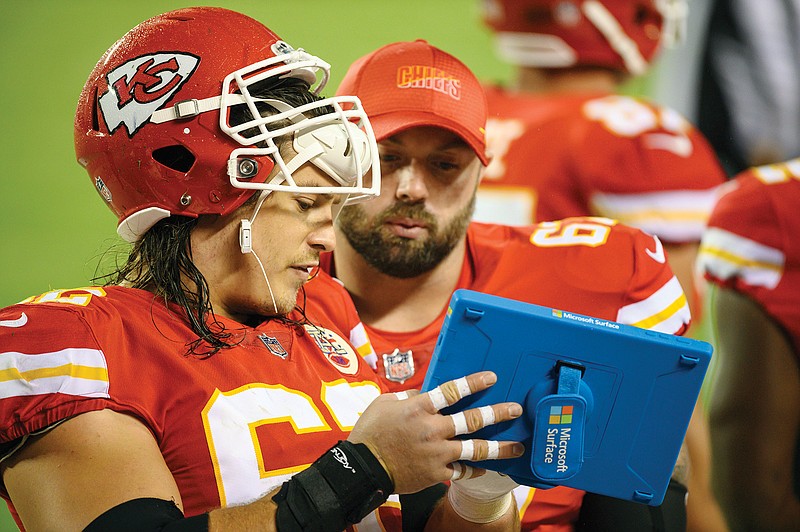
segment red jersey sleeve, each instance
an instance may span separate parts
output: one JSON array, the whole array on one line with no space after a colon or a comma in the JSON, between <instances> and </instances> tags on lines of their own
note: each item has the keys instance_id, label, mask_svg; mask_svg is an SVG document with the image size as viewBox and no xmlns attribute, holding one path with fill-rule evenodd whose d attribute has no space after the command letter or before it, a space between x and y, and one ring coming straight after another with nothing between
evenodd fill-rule
<instances>
[{"instance_id":1,"label":"red jersey sleeve","mask_svg":"<svg viewBox=\"0 0 800 532\"><path fill-rule=\"evenodd\" d=\"M681 334L691 321L685 295L667 262L660 240L639 230L608 219L595 218L572 218L519 228L474 224L471 242L477 275L471 287L476 290L668 333Z\"/></svg>"},{"instance_id":2,"label":"red jersey sleeve","mask_svg":"<svg viewBox=\"0 0 800 532\"><path fill-rule=\"evenodd\" d=\"M797 207L800 203L800 158L788 162L750 169L737 176L728 186L728 192L721 197L714 210L703 238L698 257L698 270L711 282L732 288L754 299L789 332L796 348L800 353L800 242L796 237L800 231L800 218L797 214Z\"/></svg>"},{"instance_id":3,"label":"red jersey sleeve","mask_svg":"<svg viewBox=\"0 0 800 532\"><path fill-rule=\"evenodd\" d=\"M0 416L0 441L6 442L18 439L45 429L55 423L81 413L111 407L144 418L149 416L134 404L123 404L111 399L108 361L85 316L85 310L93 298L104 295L103 288L94 287L75 290L51 292L0 311L0 343L2 350L0 357L4 378L0 380L0 403L2 412L13 412L13 416Z\"/></svg>"}]
</instances>

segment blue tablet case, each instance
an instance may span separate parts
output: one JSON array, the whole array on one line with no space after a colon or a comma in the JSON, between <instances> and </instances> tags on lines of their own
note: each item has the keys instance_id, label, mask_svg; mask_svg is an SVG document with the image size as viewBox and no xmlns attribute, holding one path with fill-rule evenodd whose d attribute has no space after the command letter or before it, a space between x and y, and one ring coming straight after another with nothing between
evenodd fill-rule
<instances>
[{"instance_id":1,"label":"blue tablet case","mask_svg":"<svg viewBox=\"0 0 800 532\"><path fill-rule=\"evenodd\" d=\"M525 412L520 418L492 426L462 437L522 441L527 452L520 458L481 462L476 465L505 473L521 484L541 488L561 485L655 506L661 504L712 354L711 344L609 321L468 290L456 290L452 298L422 389L426 392L444 382L481 370L493 370L499 381L489 389L466 398L457 404L458 409L510 401L521 403Z\"/></svg>"}]
</instances>

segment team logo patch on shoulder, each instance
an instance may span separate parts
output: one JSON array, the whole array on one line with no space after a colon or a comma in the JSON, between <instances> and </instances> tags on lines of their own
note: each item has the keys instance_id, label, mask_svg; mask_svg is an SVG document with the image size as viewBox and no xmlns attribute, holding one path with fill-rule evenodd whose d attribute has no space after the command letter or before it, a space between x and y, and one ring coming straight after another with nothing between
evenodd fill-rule
<instances>
[{"instance_id":1,"label":"team logo patch on shoulder","mask_svg":"<svg viewBox=\"0 0 800 532\"><path fill-rule=\"evenodd\" d=\"M311 324L305 324L304 327L306 331L314 340L322 353L333 366L341 372L348 375L352 375L356 373L358 369L358 356L353 348L347 342L334 332L325 328Z\"/></svg>"},{"instance_id":2,"label":"team logo patch on shoulder","mask_svg":"<svg viewBox=\"0 0 800 532\"><path fill-rule=\"evenodd\" d=\"M386 378L391 381L401 383L401 384L413 376L415 372L413 355L411 350L401 352L397 347L391 354L383 354L383 359Z\"/></svg>"},{"instance_id":3,"label":"team logo patch on shoulder","mask_svg":"<svg viewBox=\"0 0 800 532\"><path fill-rule=\"evenodd\" d=\"M110 132L114 131L123 123L130 137L142 126L147 122L155 111L162 107L189 78L193 73L201 59L188 53L172 52L163 52L138 57L119 66L107 74L108 91L98 99L102 115Z\"/></svg>"}]
</instances>

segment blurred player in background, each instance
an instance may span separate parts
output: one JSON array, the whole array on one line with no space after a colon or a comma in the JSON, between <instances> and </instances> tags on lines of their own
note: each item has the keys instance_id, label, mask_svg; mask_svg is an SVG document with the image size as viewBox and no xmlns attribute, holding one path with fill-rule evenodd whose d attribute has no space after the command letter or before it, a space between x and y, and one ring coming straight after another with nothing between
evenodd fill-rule
<instances>
[{"instance_id":1,"label":"blurred player in background","mask_svg":"<svg viewBox=\"0 0 800 532\"><path fill-rule=\"evenodd\" d=\"M515 66L515 76L509 87L486 85L490 119L487 123L487 148L493 158L479 187L475 220L518 225L573 216L601 216L615 219L659 237L670 264L687 295L695 320L700 319L702 303L694 282L693 268L701 236L718 190L727 177L710 145L700 132L675 111L641 98L620 95L624 83L646 73L661 48L679 42L689 7L683 0L485 0L482 4L483 21L494 32L498 56ZM689 443L695 472L691 477L703 486L690 486L690 529L721 530L722 520L706 487L708 436L702 408L699 404L691 423ZM695 501L703 510L691 513Z\"/></svg>"},{"instance_id":2,"label":"blurred player in background","mask_svg":"<svg viewBox=\"0 0 800 532\"><path fill-rule=\"evenodd\" d=\"M700 248L697 270L716 285L711 302L718 362L708 406L713 454L712 485L732 530L800 530L800 359L800 246L796 237L800 232L800 158L783 163L753 168L734 178L714 210Z\"/></svg>"},{"instance_id":3,"label":"blurred player in background","mask_svg":"<svg viewBox=\"0 0 800 532\"><path fill-rule=\"evenodd\" d=\"M487 115L486 97L475 75L460 60L422 40L389 44L353 62L337 93L358 95L368 113L379 144L382 178L382 195L362 204L345 207L337 220L338 247L333 254L322 254L322 267L342 281L353 298L375 350L367 358L391 390L417 388L422 384L453 290L466 288L680 335L688 327L690 315L686 299L666 260L658 238L606 218L575 218L523 227L471 223L476 189L488 160L484 131ZM578 521L584 492L562 487L542 491L520 486L514 490L525 530L572 530ZM683 530L685 523L684 493L681 463L664 503L652 517L644 506L631 503L636 515L631 522L616 514L612 527L622 530L648 529L661 518L670 530ZM476 492L496 496L512 487L498 479L498 483L476 487ZM599 516L582 516L590 526L599 526Z\"/></svg>"},{"instance_id":4,"label":"blurred player in background","mask_svg":"<svg viewBox=\"0 0 800 532\"><path fill-rule=\"evenodd\" d=\"M422 394L380 394L385 389L345 337L363 349L365 339L350 299L339 284L322 274L309 281L321 253L334 248L333 217L345 200L378 194L377 146L358 99L318 97L330 65L316 57L293 48L256 20L228 10L204 7L176 10L145 21L126 34L103 55L83 88L75 118L75 151L97 193L119 219L118 234L133 244L128 258L111 277L109 285L48 292L0 310L0 468L2 492L21 527L30 530L341 530L366 518L359 530L382 530L373 511L393 493L415 493L431 485L439 489L409 501L402 523L411 528L509 530L519 521L510 499L490 507L492 519L477 522L460 516L485 513L481 505L454 492L460 481L482 471L466 471L457 460L520 456L522 445L452 438L521 414L520 404L508 403L442 417L438 410L494 383L491 372L477 373ZM297 298L305 283L319 287L314 298ZM453 480L445 502L439 504L446 480Z\"/></svg>"},{"instance_id":5,"label":"blurred player in background","mask_svg":"<svg viewBox=\"0 0 800 532\"><path fill-rule=\"evenodd\" d=\"M486 0L483 4L484 23L493 30L499 57L515 66L515 76L510 86L486 86L490 118L487 124L487 147L493 159L479 188L475 220L518 225L573 216L605 216L658 235L690 301L693 295L692 265L703 228L715 198L716 188L726 177L706 139L678 113L643 99L619 95L622 85L632 77L644 75L661 47L678 40L687 5L681 0Z\"/></svg>"}]
</instances>

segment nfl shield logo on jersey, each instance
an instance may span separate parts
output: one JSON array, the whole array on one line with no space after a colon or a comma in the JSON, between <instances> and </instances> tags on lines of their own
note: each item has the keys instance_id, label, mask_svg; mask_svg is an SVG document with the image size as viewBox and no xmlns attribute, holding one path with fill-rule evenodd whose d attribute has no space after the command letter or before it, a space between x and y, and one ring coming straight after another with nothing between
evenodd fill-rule
<instances>
[{"instance_id":1,"label":"nfl shield logo on jersey","mask_svg":"<svg viewBox=\"0 0 800 532\"><path fill-rule=\"evenodd\" d=\"M268 335L264 333L258 335L258 337L272 354L276 355L283 359L286 359L288 355L287 351L283 347L277 338Z\"/></svg>"},{"instance_id":2,"label":"nfl shield logo on jersey","mask_svg":"<svg viewBox=\"0 0 800 532\"><path fill-rule=\"evenodd\" d=\"M391 381L402 383L414 375L415 371L412 350L401 352L396 348L391 354L383 354L383 358L386 378Z\"/></svg>"}]
</instances>

